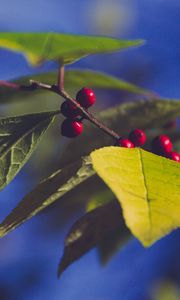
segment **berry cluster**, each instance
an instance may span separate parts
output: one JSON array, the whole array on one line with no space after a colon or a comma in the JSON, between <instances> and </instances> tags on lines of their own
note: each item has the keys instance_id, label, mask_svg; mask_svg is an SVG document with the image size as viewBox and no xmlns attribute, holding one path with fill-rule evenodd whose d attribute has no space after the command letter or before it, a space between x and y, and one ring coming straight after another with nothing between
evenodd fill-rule
<instances>
[{"instance_id":1,"label":"berry cluster","mask_svg":"<svg viewBox=\"0 0 180 300\"><path fill-rule=\"evenodd\" d=\"M171 141L169 137L165 135L160 135L156 137L155 137L152 142L152 152L158 155L160 155L178 162L180 162L180 154L176 152L172 151L173 146Z\"/></svg>"},{"instance_id":2,"label":"berry cluster","mask_svg":"<svg viewBox=\"0 0 180 300\"><path fill-rule=\"evenodd\" d=\"M75 137L81 134L83 130L83 124L79 117L83 118L81 111L77 108L75 104L74 104L69 100L67 100L62 103L61 108L61 112L66 118L63 122L61 126L61 132L63 136L71 138ZM94 92L90 89L89 89L85 87L78 91L78 92L76 96L76 100L82 107L86 109L93 105L94 104L96 100Z\"/></svg>"},{"instance_id":3,"label":"berry cluster","mask_svg":"<svg viewBox=\"0 0 180 300\"><path fill-rule=\"evenodd\" d=\"M171 159L175 161L180 162L180 154L176 152L172 151L172 143L169 137L165 135L160 135L156 137L155 137L152 142L151 147L153 153ZM134 129L129 135L129 139L124 138L120 138L116 143L115 146L117 146L129 148L140 147L144 145L146 141L146 135L144 131L139 129Z\"/></svg>"},{"instance_id":4,"label":"berry cluster","mask_svg":"<svg viewBox=\"0 0 180 300\"><path fill-rule=\"evenodd\" d=\"M63 136L71 138L79 136L83 130L83 126L82 119L84 118L83 114L79 108L69 100L67 100L62 103L61 108L61 113L67 118L63 122L61 126L61 132ZM159 135L153 139L151 146L152 153L171 159L175 161L180 162L180 154L176 152L172 151L172 143L168 136L164 135ZM130 132L128 139L121 137L116 141L115 146L118 146L128 148L141 147L145 144L146 140L146 135L144 131L137 128ZM90 107L95 103L96 99L94 92L90 89L85 87L77 92L76 96L76 100L84 109L88 109Z\"/></svg>"},{"instance_id":5,"label":"berry cluster","mask_svg":"<svg viewBox=\"0 0 180 300\"><path fill-rule=\"evenodd\" d=\"M144 145L146 141L146 135L144 131L139 129L134 129L129 135L129 139L123 138L121 138L116 142L115 146L119 146L129 148L140 147Z\"/></svg>"}]
</instances>

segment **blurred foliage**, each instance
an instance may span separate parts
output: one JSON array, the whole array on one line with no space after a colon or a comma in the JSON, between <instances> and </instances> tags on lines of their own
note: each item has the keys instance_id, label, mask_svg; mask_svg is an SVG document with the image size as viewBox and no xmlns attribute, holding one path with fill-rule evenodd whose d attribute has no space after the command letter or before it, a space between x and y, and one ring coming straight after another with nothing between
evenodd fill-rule
<instances>
[{"instance_id":1,"label":"blurred foliage","mask_svg":"<svg viewBox=\"0 0 180 300\"><path fill-rule=\"evenodd\" d=\"M68 90L76 90L76 91L84 86L91 88L105 89L123 90L132 93L141 94L145 96L153 96L153 93L145 89L144 89L120 79L101 72L97 72L90 70L67 70L65 74L65 89ZM54 99L59 100L59 96L47 91L48 90L39 89L31 91L20 89L20 90L5 86L6 82L0 81L0 104L12 104L15 100L16 102L23 101L27 102L33 101L35 96L36 101L42 101L44 95L45 99L50 96ZM28 86L31 79L52 85L57 84L57 72L50 72L46 73L38 74L26 77L23 77L13 81L15 84L23 86Z\"/></svg>"},{"instance_id":2,"label":"blurred foliage","mask_svg":"<svg viewBox=\"0 0 180 300\"><path fill-rule=\"evenodd\" d=\"M180 291L179 287L172 282L170 282L166 281L168 282L163 282L160 284L159 285L154 292L155 295L153 300L179 300L180 298Z\"/></svg>"},{"instance_id":3,"label":"blurred foliage","mask_svg":"<svg viewBox=\"0 0 180 300\"><path fill-rule=\"evenodd\" d=\"M143 44L142 40L127 41L113 38L93 36L73 35L68 34L52 33L33 33L7 32L3 32L0 36L0 47L12 50L18 52L22 53L26 58L29 63L36 66L46 61L51 60L56 60L63 64L69 64L83 57L91 54L112 52L121 50L130 47L139 46Z\"/></svg>"}]
</instances>

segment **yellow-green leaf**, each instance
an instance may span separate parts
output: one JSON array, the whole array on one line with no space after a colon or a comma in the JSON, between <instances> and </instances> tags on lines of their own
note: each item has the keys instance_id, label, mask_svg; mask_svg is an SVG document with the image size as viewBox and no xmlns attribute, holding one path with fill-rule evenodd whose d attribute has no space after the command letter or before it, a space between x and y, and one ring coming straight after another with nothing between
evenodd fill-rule
<instances>
[{"instance_id":1,"label":"yellow-green leaf","mask_svg":"<svg viewBox=\"0 0 180 300\"><path fill-rule=\"evenodd\" d=\"M180 226L180 164L165 158L153 154L138 148L132 149L127 149L119 147L105 147L91 153L92 162L95 170L116 195L122 207L125 220L127 225L133 234L141 241L144 246L148 246L152 244L156 241L176 228Z\"/></svg>"},{"instance_id":2,"label":"yellow-green leaf","mask_svg":"<svg viewBox=\"0 0 180 300\"><path fill-rule=\"evenodd\" d=\"M3 48L9 49L16 52L22 53L26 57L27 61L33 65L37 65L45 61L52 60L58 60L62 62L60 63L67 64L72 63L80 58L91 54L111 52L117 51L134 46L140 46L143 42L142 40L126 41L113 38L94 36L72 35L68 34L48 33L34 33L4 32L0 32L0 47Z\"/></svg>"}]
</instances>

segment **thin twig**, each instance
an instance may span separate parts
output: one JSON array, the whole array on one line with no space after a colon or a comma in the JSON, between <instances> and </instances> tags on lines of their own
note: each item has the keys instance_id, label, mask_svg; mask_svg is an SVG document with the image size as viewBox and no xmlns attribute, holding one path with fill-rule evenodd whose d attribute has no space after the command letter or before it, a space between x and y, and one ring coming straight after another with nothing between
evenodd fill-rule
<instances>
[{"instance_id":1,"label":"thin twig","mask_svg":"<svg viewBox=\"0 0 180 300\"><path fill-rule=\"evenodd\" d=\"M52 86L52 87L56 93L63 97L65 99L70 101L74 103L78 109L82 112L84 117L103 131L112 137L116 139L119 139L120 137L118 134L106 126L94 117L93 114L92 114L82 107L75 99L70 96L67 92L59 90L57 86Z\"/></svg>"},{"instance_id":2,"label":"thin twig","mask_svg":"<svg viewBox=\"0 0 180 300\"><path fill-rule=\"evenodd\" d=\"M0 80L0 86L2 86L14 89L20 89L20 86L19 85L15 83L9 82L2 80Z\"/></svg>"},{"instance_id":3,"label":"thin twig","mask_svg":"<svg viewBox=\"0 0 180 300\"><path fill-rule=\"evenodd\" d=\"M24 85L20 85L8 82L2 81L0 81L0 85L20 90L27 91L33 91L39 89L43 89L48 90L54 92L62 97L67 100L71 101L82 113L83 117L90 121L92 123L107 134L112 137L116 139L119 139L120 137L117 133L106 126L94 117L94 115L90 113L90 112L80 105L80 103L78 102L67 93L63 88L59 88L59 82L62 87L63 87L63 77L64 79L63 71L63 67L60 72L62 76L60 80L61 84L58 80L58 85L51 85L42 83L38 81L32 80L30 80L30 85L26 86Z\"/></svg>"},{"instance_id":4,"label":"thin twig","mask_svg":"<svg viewBox=\"0 0 180 300\"><path fill-rule=\"evenodd\" d=\"M53 91L53 89L51 85L42 83L38 81L34 80L30 80L30 88L32 86L36 89L43 89Z\"/></svg>"}]
</instances>

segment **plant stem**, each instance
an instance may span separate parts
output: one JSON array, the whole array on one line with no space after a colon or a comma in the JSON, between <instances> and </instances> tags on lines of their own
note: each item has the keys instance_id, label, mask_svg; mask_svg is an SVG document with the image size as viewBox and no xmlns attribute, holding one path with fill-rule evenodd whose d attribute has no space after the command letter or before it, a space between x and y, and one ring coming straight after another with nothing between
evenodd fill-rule
<instances>
[{"instance_id":1,"label":"plant stem","mask_svg":"<svg viewBox=\"0 0 180 300\"><path fill-rule=\"evenodd\" d=\"M64 73L65 69L64 71L64 65L60 65L58 72L58 83L57 83L59 90L64 90Z\"/></svg>"}]
</instances>

